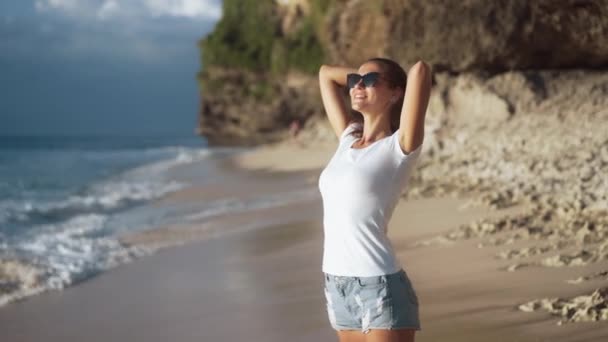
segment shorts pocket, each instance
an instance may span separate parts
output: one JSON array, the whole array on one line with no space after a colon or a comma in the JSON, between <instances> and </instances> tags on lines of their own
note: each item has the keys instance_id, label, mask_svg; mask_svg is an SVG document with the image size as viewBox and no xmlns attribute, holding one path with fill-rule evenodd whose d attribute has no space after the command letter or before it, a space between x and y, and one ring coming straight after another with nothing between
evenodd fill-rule
<instances>
[{"instance_id":1,"label":"shorts pocket","mask_svg":"<svg viewBox=\"0 0 608 342\"><path fill-rule=\"evenodd\" d=\"M387 282L387 280L385 276L379 276L375 277L359 277L358 279L358 283L361 288L377 288L385 286Z\"/></svg>"},{"instance_id":2,"label":"shorts pocket","mask_svg":"<svg viewBox=\"0 0 608 342\"><path fill-rule=\"evenodd\" d=\"M403 271L399 273L399 280L405 289L405 291L410 302L418 306L419 302L417 295L413 286L410 280L407 276L404 271Z\"/></svg>"}]
</instances>

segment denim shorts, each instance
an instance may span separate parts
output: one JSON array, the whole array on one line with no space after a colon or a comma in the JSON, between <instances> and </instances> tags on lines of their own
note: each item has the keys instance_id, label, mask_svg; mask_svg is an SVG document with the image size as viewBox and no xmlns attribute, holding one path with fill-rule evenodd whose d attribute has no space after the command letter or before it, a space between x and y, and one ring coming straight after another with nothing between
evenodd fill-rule
<instances>
[{"instance_id":1,"label":"denim shorts","mask_svg":"<svg viewBox=\"0 0 608 342\"><path fill-rule=\"evenodd\" d=\"M405 271L402 269L395 273L386 275L363 277L339 276L324 273L325 284L324 288L329 319L332 328L336 330L360 330L364 333L368 333L370 329L402 329L407 328L420 330L418 297Z\"/></svg>"}]
</instances>

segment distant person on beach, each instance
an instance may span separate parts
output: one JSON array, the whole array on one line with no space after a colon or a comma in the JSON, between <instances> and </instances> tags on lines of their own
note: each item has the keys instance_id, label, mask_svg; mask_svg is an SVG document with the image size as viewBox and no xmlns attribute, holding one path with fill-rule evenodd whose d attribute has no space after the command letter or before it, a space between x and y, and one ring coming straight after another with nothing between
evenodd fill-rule
<instances>
[{"instance_id":1,"label":"distant person on beach","mask_svg":"<svg viewBox=\"0 0 608 342\"><path fill-rule=\"evenodd\" d=\"M322 267L327 310L330 324L337 331L339 342L372 341L390 341L409 342L414 341L416 331L421 330L418 298L412 282L396 257L387 233L388 223L402 192L406 190L409 177L415 166L422 149L425 114L430 95L431 81L430 67L421 60L412 66L407 74L397 62L383 58L371 58L357 69L346 67L322 65L318 74L323 104L330 123L339 140L336 152L318 178L323 204L324 245ZM352 114L342 99L343 86L348 88Z\"/></svg>"},{"instance_id":2,"label":"distant person on beach","mask_svg":"<svg viewBox=\"0 0 608 342\"><path fill-rule=\"evenodd\" d=\"M291 123L289 128L290 134L292 140L296 145L301 146L301 142L298 139L298 135L301 129L300 119L294 119Z\"/></svg>"}]
</instances>

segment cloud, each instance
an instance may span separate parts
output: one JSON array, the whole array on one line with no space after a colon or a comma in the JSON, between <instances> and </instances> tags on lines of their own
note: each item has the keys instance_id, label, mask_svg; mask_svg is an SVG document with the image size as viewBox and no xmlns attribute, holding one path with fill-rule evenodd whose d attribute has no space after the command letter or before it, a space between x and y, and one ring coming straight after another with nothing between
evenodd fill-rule
<instances>
[{"instance_id":1,"label":"cloud","mask_svg":"<svg viewBox=\"0 0 608 342\"><path fill-rule=\"evenodd\" d=\"M143 18L150 17L154 18L163 17L185 18L194 19L217 20L222 15L221 2L218 0L132 0L119 2L115 0L36 0L35 5L36 10L40 12L55 11L73 17L87 19L108 20L126 18Z\"/></svg>"},{"instance_id":2,"label":"cloud","mask_svg":"<svg viewBox=\"0 0 608 342\"><path fill-rule=\"evenodd\" d=\"M97 12L97 16L102 19L114 16L119 14L120 12L120 7L116 1L110 1L105 1L102 5Z\"/></svg>"},{"instance_id":3,"label":"cloud","mask_svg":"<svg viewBox=\"0 0 608 342\"><path fill-rule=\"evenodd\" d=\"M153 16L161 16L166 15L180 17L201 17L205 18L216 19L221 16L221 4L214 2L198 0L143 0L140 2L144 3Z\"/></svg>"},{"instance_id":4,"label":"cloud","mask_svg":"<svg viewBox=\"0 0 608 342\"><path fill-rule=\"evenodd\" d=\"M166 64L178 61L197 59L196 41L211 30L222 14L222 0L35 0L33 9L36 13L36 19L30 19L30 23L21 23L19 29L26 37L18 38L14 29L8 30L9 24L5 18L4 30L0 26L0 37L7 36L8 40L4 42L0 40L0 48L12 46L13 55L36 55L34 47L44 46L47 55L66 60L87 60L95 58L118 61L128 60L156 64Z\"/></svg>"}]
</instances>

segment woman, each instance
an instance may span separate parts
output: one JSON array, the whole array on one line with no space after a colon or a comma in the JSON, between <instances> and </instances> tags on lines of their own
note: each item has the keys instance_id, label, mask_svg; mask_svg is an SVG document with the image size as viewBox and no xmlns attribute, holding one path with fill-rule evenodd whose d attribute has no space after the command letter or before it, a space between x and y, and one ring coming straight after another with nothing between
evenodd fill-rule
<instances>
[{"instance_id":1,"label":"woman","mask_svg":"<svg viewBox=\"0 0 608 342\"><path fill-rule=\"evenodd\" d=\"M372 58L357 69L323 65L319 72L321 96L328 118L339 140L337 151L319 177L319 187L323 201L324 248L323 267L328 314L331 325L336 331L341 342L369 341L414 341L415 330L420 330L417 295L404 269L400 266L386 233L388 223L401 193L406 189L408 179L420 154L423 140L425 114L428 103L431 83L430 68L420 60L406 73L395 61L382 58ZM348 86L352 109L357 112L352 120L340 95L343 86Z\"/></svg>"}]
</instances>

